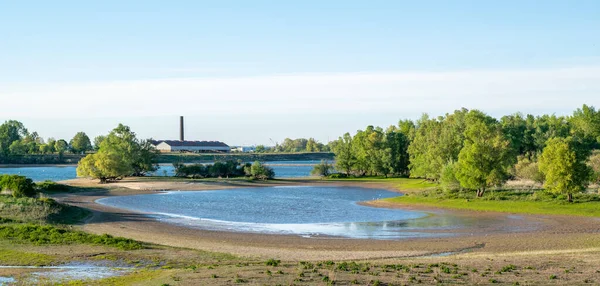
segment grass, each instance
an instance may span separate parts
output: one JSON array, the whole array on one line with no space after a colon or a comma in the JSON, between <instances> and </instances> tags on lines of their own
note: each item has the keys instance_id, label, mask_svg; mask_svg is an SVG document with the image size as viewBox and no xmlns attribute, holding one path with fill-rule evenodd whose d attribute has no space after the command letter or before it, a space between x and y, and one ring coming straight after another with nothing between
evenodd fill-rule
<instances>
[{"instance_id":1,"label":"grass","mask_svg":"<svg viewBox=\"0 0 600 286\"><path fill-rule=\"evenodd\" d=\"M49 265L56 261L55 257L50 255L45 254L28 252L20 251L12 249L0 248L0 264L5 265L26 266L31 265L38 266Z\"/></svg>"},{"instance_id":2,"label":"grass","mask_svg":"<svg viewBox=\"0 0 600 286\"><path fill-rule=\"evenodd\" d=\"M579 216L600 217L600 196L592 194L576 194L574 203L569 203L560 196L555 196L548 194L541 190L535 191L505 190L499 190L485 194L483 198L476 198L474 192L460 192L450 193L437 190L429 190L416 193L406 194L405 196L383 199L388 202L409 205L416 205L443 208L464 210L487 211L513 213L534 214L570 215Z\"/></svg>"},{"instance_id":3,"label":"grass","mask_svg":"<svg viewBox=\"0 0 600 286\"><path fill-rule=\"evenodd\" d=\"M80 231L72 230L48 225L24 224L18 224L12 223L10 224L4 224L0 225L0 238L8 239L16 243L31 243L37 245L51 245L81 243L116 247L125 250L135 250L145 248L142 243L129 239L111 236L106 234L102 235L91 234Z\"/></svg>"},{"instance_id":4,"label":"grass","mask_svg":"<svg viewBox=\"0 0 600 286\"><path fill-rule=\"evenodd\" d=\"M43 197L41 198L15 198L11 196L4 195L0 195L0 217L19 221L39 223L75 224L89 216L90 212L84 209L72 206L61 204L51 199Z\"/></svg>"},{"instance_id":5,"label":"grass","mask_svg":"<svg viewBox=\"0 0 600 286\"><path fill-rule=\"evenodd\" d=\"M405 178L386 178L382 176L375 177L354 177L335 179L326 179L332 181L347 181L354 182L377 183L383 183L388 184L398 190L403 191L417 191L429 189L437 186L437 184L431 182L426 180L421 179Z\"/></svg>"}]
</instances>

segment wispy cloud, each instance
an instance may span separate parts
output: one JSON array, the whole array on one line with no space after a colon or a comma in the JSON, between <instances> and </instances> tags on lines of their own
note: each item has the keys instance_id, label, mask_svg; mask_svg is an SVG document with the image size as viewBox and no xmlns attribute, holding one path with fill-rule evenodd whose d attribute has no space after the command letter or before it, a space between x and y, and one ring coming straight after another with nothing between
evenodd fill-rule
<instances>
[{"instance_id":1,"label":"wispy cloud","mask_svg":"<svg viewBox=\"0 0 600 286\"><path fill-rule=\"evenodd\" d=\"M482 109L487 112L524 111L537 110L547 112L559 112L572 109L584 103L600 104L600 66L527 70L473 70L449 72L424 72L309 74L225 78L192 78L76 83L0 85L0 95L4 118L66 118L163 116L185 114L221 115L229 113L242 114L284 114L290 116L301 116L307 114L354 114L367 117L373 114L398 112L399 116L424 112L438 114L462 107Z\"/></svg>"}]
</instances>

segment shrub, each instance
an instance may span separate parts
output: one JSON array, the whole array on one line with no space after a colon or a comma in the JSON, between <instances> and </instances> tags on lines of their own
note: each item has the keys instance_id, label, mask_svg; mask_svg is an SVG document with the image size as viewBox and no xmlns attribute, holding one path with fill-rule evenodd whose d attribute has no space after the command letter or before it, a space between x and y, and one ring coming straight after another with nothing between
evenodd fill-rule
<instances>
[{"instance_id":1,"label":"shrub","mask_svg":"<svg viewBox=\"0 0 600 286\"><path fill-rule=\"evenodd\" d=\"M26 177L17 175L0 175L0 186L3 191L10 191L15 198L22 197L34 197L36 194L35 185L32 180Z\"/></svg>"},{"instance_id":2,"label":"shrub","mask_svg":"<svg viewBox=\"0 0 600 286\"><path fill-rule=\"evenodd\" d=\"M82 243L111 246L126 250L133 250L143 248L142 243L126 238L116 237L106 234L101 235L89 234L81 231L77 231L46 225L22 224L16 225L0 225L0 238L10 239L19 242L29 242L37 245L60 244Z\"/></svg>"},{"instance_id":3,"label":"shrub","mask_svg":"<svg viewBox=\"0 0 600 286\"><path fill-rule=\"evenodd\" d=\"M259 161L255 161L251 166L250 168L251 172L251 176L254 178L262 180L272 179L275 175L273 169L260 163Z\"/></svg>"},{"instance_id":4,"label":"shrub","mask_svg":"<svg viewBox=\"0 0 600 286\"><path fill-rule=\"evenodd\" d=\"M48 180L36 184L37 188L41 191L52 192L57 192L68 191L69 187L67 185L59 184L55 182Z\"/></svg>"},{"instance_id":5,"label":"shrub","mask_svg":"<svg viewBox=\"0 0 600 286\"><path fill-rule=\"evenodd\" d=\"M280 263L282 261L274 259L270 259L264 263L268 266L272 266L277 267Z\"/></svg>"},{"instance_id":6,"label":"shrub","mask_svg":"<svg viewBox=\"0 0 600 286\"><path fill-rule=\"evenodd\" d=\"M348 175L343 173L335 173L330 175L329 174L329 178L333 179L337 179L346 178L348 177Z\"/></svg>"},{"instance_id":7,"label":"shrub","mask_svg":"<svg viewBox=\"0 0 600 286\"><path fill-rule=\"evenodd\" d=\"M452 161L451 161L442 167L442 170L440 176L440 184L442 188L446 191L450 191L459 190L460 188L460 183L456 177L455 175L456 173L456 163Z\"/></svg>"},{"instance_id":8,"label":"shrub","mask_svg":"<svg viewBox=\"0 0 600 286\"><path fill-rule=\"evenodd\" d=\"M515 171L515 175L517 178L535 181L535 182L542 183L544 182L544 176L539 170L538 162L534 159L529 158L524 156L519 156L517 164L514 167Z\"/></svg>"},{"instance_id":9,"label":"shrub","mask_svg":"<svg viewBox=\"0 0 600 286\"><path fill-rule=\"evenodd\" d=\"M593 170L593 174L592 181L596 183L600 183L600 151L597 150L589 157L588 164L592 169Z\"/></svg>"},{"instance_id":10,"label":"shrub","mask_svg":"<svg viewBox=\"0 0 600 286\"><path fill-rule=\"evenodd\" d=\"M322 160L319 164L315 165L311 171L311 175L314 175L322 177L326 177L330 175L333 169L333 165L329 164L329 162L325 160Z\"/></svg>"}]
</instances>

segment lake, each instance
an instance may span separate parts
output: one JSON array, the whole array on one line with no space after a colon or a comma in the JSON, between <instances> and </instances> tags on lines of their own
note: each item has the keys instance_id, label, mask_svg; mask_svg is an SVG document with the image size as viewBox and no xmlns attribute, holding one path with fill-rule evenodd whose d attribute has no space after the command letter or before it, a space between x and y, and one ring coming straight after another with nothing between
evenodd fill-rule
<instances>
[{"instance_id":1,"label":"lake","mask_svg":"<svg viewBox=\"0 0 600 286\"><path fill-rule=\"evenodd\" d=\"M0 168L0 174L15 174L25 176L31 178L37 182L46 180L59 181L72 179L76 178L76 166L36 166L34 167L16 167ZM319 163L319 161L274 161L270 162L265 162L265 164L273 168L275 172L275 177L280 178L289 178L308 177L314 165ZM170 164L164 164L159 166L161 167L152 175L159 176L174 176L174 167Z\"/></svg>"},{"instance_id":2,"label":"lake","mask_svg":"<svg viewBox=\"0 0 600 286\"><path fill-rule=\"evenodd\" d=\"M298 235L307 237L339 236L348 238L393 239L415 237L448 236L453 233L434 233L430 231L443 229L450 230L462 224L472 224L472 222L449 216L431 216L423 212L395 209L376 208L361 205L357 202L398 196L400 194L384 190L350 187L292 186L282 187L248 188L229 190L203 191L179 191L156 194L111 197L97 200L97 203L118 208L144 213L160 221L188 227L209 230Z\"/></svg>"}]
</instances>

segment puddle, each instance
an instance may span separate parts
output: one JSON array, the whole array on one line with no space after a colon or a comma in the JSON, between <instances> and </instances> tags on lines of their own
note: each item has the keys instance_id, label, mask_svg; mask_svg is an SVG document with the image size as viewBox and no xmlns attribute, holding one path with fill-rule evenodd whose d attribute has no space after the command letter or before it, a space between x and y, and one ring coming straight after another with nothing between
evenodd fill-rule
<instances>
[{"instance_id":1,"label":"puddle","mask_svg":"<svg viewBox=\"0 0 600 286\"><path fill-rule=\"evenodd\" d=\"M0 285L8 285L10 283L14 283L17 281L12 277L0 277Z\"/></svg>"},{"instance_id":2,"label":"puddle","mask_svg":"<svg viewBox=\"0 0 600 286\"><path fill-rule=\"evenodd\" d=\"M67 264L56 266L0 266L0 269L33 269L34 271L29 273L21 278L20 277L18 282L35 284L41 281L48 282L55 282L75 280L94 280L118 276L126 274L132 271L133 267L118 265L118 266L113 263L103 261L95 262L87 261L85 262L72 262ZM17 282L13 277L0 277L0 285L4 285Z\"/></svg>"}]
</instances>

